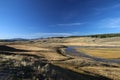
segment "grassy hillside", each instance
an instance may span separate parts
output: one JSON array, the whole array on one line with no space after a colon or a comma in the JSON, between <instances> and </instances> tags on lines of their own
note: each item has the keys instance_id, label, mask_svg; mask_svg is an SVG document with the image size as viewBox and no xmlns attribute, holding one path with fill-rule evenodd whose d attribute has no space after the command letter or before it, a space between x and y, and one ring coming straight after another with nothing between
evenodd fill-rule
<instances>
[{"instance_id":1,"label":"grassy hillside","mask_svg":"<svg viewBox=\"0 0 120 80\"><path fill-rule=\"evenodd\" d=\"M120 64L118 63L112 62L108 62L100 60L99 61L90 57L83 56L77 55L78 56L71 55L76 53L76 51L81 52L81 51L89 55L89 54L94 56L95 57L100 57L110 59L119 59L120 45L120 37L106 38L102 38L82 37L78 37L64 38L58 37L60 38L55 38L37 39L29 41L24 41L4 42L0 42L0 80L120 80ZM75 46L79 48L75 49L75 48L69 51L65 51L68 50L70 46ZM73 54L68 54L70 52ZM73 52L72 50L76 50Z\"/></svg>"}]
</instances>

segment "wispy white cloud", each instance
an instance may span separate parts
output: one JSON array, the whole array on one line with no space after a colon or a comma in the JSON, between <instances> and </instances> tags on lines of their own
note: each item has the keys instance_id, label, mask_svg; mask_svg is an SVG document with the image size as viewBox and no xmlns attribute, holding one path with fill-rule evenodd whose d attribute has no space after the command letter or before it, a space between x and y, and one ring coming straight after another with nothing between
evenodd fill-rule
<instances>
[{"instance_id":1,"label":"wispy white cloud","mask_svg":"<svg viewBox=\"0 0 120 80\"><path fill-rule=\"evenodd\" d=\"M120 3L116 4L113 5L109 6L108 6L101 8L95 8L96 11L102 11L114 9L116 8L120 8Z\"/></svg>"},{"instance_id":2,"label":"wispy white cloud","mask_svg":"<svg viewBox=\"0 0 120 80\"><path fill-rule=\"evenodd\" d=\"M57 24L60 26L78 26L82 24L83 23L71 23L67 24Z\"/></svg>"},{"instance_id":3,"label":"wispy white cloud","mask_svg":"<svg viewBox=\"0 0 120 80\"><path fill-rule=\"evenodd\" d=\"M56 24L51 26L79 26L83 24L84 23L65 23L63 24Z\"/></svg>"},{"instance_id":4,"label":"wispy white cloud","mask_svg":"<svg viewBox=\"0 0 120 80\"><path fill-rule=\"evenodd\" d=\"M99 24L99 26L106 28L116 28L120 29L120 18L113 18L109 19L105 19L101 21L97 24Z\"/></svg>"},{"instance_id":5,"label":"wispy white cloud","mask_svg":"<svg viewBox=\"0 0 120 80\"><path fill-rule=\"evenodd\" d=\"M80 33L76 32L71 32L73 33L35 33L27 35L21 35L20 38L38 38L45 37L43 38L48 37L53 37L66 36L78 35Z\"/></svg>"}]
</instances>

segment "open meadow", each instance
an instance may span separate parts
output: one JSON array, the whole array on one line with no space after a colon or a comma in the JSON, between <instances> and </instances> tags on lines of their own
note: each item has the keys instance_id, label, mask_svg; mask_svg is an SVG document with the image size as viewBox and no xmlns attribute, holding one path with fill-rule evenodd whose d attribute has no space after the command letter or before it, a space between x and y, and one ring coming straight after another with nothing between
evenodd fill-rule
<instances>
[{"instance_id":1,"label":"open meadow","mask_svg":"<svg viewBox=\"0 0 120 80\"><path fill-rule=\"evenodd\" d=\"M14 42L4 41L0 42L0 80L120 80L120 37L105 38L101 38L81 37L71 37L67 38L57 38L39 39L24 41L12 41Z\"/></svg>"}]
</instances>

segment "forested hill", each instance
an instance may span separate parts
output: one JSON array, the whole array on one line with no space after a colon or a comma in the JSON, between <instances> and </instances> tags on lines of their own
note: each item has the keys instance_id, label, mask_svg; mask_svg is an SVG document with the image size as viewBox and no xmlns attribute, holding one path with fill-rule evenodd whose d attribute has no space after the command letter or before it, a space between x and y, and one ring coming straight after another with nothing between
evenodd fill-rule
<instances>
[{"instance_id":1,"label":"forested hill","mask_svg":"<svg viewBox=\"0 0 120 80\"><path fill-rule=\"evenodd\" d=\"M69 36L69 38L72 37L89 37L98 38L102 38L115 37L120 37L120 33L112 33L110 34L101 34L89 35L77 36Z\"/></svg>"},{"instance_id":2,"label":"forested hill","mask_svg":"<svg viewBox=\"0 0 120 80\"><path fill-rule=\"evenodd\" d=\"M113 33L111 34L102 34L90 35L87 37L91 37L102 38L115 37L120 37L120 33L115 33L117 34Z\"/></svg>"}]
</instances>

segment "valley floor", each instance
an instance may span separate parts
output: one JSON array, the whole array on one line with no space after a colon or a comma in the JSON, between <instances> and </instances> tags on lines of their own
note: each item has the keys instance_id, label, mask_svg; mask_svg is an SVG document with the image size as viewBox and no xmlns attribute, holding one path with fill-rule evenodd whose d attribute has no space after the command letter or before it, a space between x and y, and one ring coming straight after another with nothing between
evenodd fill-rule
<instances>
[{"instance_id":1,"label":"valley floor","mask_svg":"<svg viewBox=\"0 0 120 80\"><path fill-rule=\"evenodd\" d=\"M84 56L74 56L75 52L70 51L74 55L70 55L66 50L68 47L75 46L83 46L82 48L75 48L75 50L79 52L83 52L88 55L96 57L98 57L106 59L116 59L120 60L120 49L119 51L120 45L120 39L119 37L111 38L102 38L104 39L96 38L85 37L82 37L78 38L55 38L43 39L27 41L4 42L0 42L0 80L120 80L120 63L105 61L99 61L95 60L92 58ZM84 46L90 46L89 47L85 48L84 48ZM101 48L94 48L92 47L97 47L96 46ZM113 48L108 48L108 47L115 47ZM103 47L108 46L107 48Z\"/></svg>"}]
</instances>

